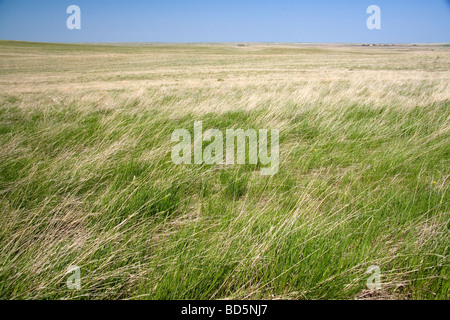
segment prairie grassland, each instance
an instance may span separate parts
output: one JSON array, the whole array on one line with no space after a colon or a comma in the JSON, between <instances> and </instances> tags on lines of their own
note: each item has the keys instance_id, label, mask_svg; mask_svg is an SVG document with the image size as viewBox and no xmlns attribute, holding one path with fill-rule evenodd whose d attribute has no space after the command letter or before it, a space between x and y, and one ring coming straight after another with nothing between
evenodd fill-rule
<instances>
[{"instance_id":1,"label":"prairie grassland","mask_svg":"<svg viewBox=\"0 0 450 320\"><path fill-rule=\"evenodd\" d=\"M450 282L448 278L449 215L448 186L449 182L450 54L449 46L389 47L278 45L251 44L242 48L234 44L200 45L108 45L46 44L0 41L0 299L60 299L257 299L449 299ZM202 120L204 128L280 129L280 171L274 176L260 176L259 165L174 165L171 160L171 132L181 127L191 131L195 120ZM69 290L66 286L68 265L81 266L81 290ZM368 266L380 266L382 289L370 291L366 286Z\"/></svg>"}]
</instances>

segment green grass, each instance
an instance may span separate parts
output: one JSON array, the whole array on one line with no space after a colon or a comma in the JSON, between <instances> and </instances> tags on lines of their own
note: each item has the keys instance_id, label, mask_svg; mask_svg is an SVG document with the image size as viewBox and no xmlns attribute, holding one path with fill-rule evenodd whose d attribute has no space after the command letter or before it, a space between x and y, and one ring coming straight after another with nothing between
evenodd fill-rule
<instances>
[{"instance_id":1,"label":"green grass","mask_svg":"<svg viewBox=\"0 0 450 320\"><path fill-rule=\"evenodd\" d=\"M192 87L198 76L183 73L189 68L201 72L210 65L242 64L250 73L256 71L256 81L269 81L267 74L276 77L279 70L271 70L271 62L321 58L336 62L330 70L343 70L348 63L363 64L365 56L348 48L349 54L334 48L263 48L247 53L239 53L246 48L203 46L102 46L17 43L0 42L0 51L27 55L31 49L47 64L48 71L62 78L70 75L63 74L47 60L52 54L86 56L81 72L93 86L97 80L107 86L111 80L108 66L132 60L137 66L123 69L132 73L120 81L161 79L168 71L170 79L180 81L179 86L135 83L140 95L128 87L103 90L83 87L77 79L68 79L69 93L62 84L47 88L41 65L22 78L17 58L6 58L0 69L10 76L0 90L0 246L0 298L63 299L220 299L225 298L344 299L367 298L420 299L448 299L450 286L448 278L449 212L448 190L450 101L444 92L433 101L423 100L418 88L426 93L448 87L448 80L407 80L408 73L390 88L393 97L382 100L386 91L380 90L378 100L371 97L371 77L363 84L367 90L356 103L341 95L343 90L365 89L339 79L328 85L322 82L326 76L319 76L320 95L317 100L303 101L295 97L312 84L299 76L297 87L243 83L239 73L223 69L223 75L205 74L211 81ZM171 161L171 133L178 128L186 128L192 133L194 121L203 121L203 129L216 128L224 132L229 128L280 129L280 169L275 176L260 176L260 165L174 165ZM380 265L383 288L379 291L367 291L365 270L371 265ZM81 290L66 289L68 265L81 266ZM146 61L161 55L168 60L156 65L157 73L148 77L140 72L147 67ZM450 53L441 48L444 57L432 72L438 72L449 63ZM86 66L96 62L105 64L95 67L106 72L96 78ZM253 108L246 108L260 92L269 94ZM389 51L402 64L408 53ZM382 51L374 51L376 59L390 65ZM196 52L188 59L178 58L177 53ZM211 111L196 111L202 103L211 105ZM112 63L99 60L104 53L112 55ZM21 90L11 90L15 81L21 84ZM231 109L216 110L213 102ZM180 64L179 70L167 70L176 62ZM70 70L77 70L74 62L64 66ZM330 94L337 102L325 103ZM48 96L64 97L57 103ZM37 83L34 89L21 82ZM397 103L406 99L408 106Z\"/></svg>"}]
</instances>

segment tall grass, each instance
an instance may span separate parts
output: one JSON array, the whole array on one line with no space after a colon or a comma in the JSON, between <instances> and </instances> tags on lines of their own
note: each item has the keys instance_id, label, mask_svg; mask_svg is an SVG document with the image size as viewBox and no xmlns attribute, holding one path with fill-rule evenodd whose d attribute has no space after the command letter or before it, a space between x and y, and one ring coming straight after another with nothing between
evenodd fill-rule
<instances>
[{"instance_id":1,"label":"tall grass","mask_svg":"<svg viewBox=\"0 0 450 320\"><path fill-rule=\"evenodd\" d=\"M449 228L448 208L450 85L450 50L445 47L385 48L281 46L185 45L112 46L39 44L1 41L0 46L0 244L0 299L63 299L226 299L230 298L337 299L449 299L448 262ZM280 129L280 171L274 176L260 176L259 165L174 165L171 161L171 133L178 128L192 129L195 120L203 121L203 129ZM371 264L380 266L382 289L374 292L366 288L367 269ZM81 290L69 290L66 286L68 265L81 266Z\"/></svg>"}]
</instances>

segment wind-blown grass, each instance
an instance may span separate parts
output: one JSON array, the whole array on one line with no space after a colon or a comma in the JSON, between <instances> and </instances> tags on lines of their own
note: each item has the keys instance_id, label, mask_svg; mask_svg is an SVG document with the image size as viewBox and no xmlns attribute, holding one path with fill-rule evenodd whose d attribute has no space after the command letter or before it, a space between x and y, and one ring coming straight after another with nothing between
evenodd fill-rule
<instances>
[{"instance_id":1,"label":"wind-blown grass","mask_svg":"<svg viewBox=\"0 0 450 320\"><path fill-rule=\"evenodd\" d=\"M332 299L377 298L412 299L448 299L449 203L448 199L450 90L450 50L445 47L395 47L385 48L310 46L159 45L131 46L37 44L0 41L0 211L0 299L62 299L213 299L236 298ZM275 176L260 176L260 165L174 165L171 160L171 132L182 127L191 131L195 120L203 121L203 129L280 129L280 169ZM367 290L365 272L370 265L380 265L382 290ZM68 265L81 266L81 290L68 290L66 285Z\"/></svg>"}]
</instances>

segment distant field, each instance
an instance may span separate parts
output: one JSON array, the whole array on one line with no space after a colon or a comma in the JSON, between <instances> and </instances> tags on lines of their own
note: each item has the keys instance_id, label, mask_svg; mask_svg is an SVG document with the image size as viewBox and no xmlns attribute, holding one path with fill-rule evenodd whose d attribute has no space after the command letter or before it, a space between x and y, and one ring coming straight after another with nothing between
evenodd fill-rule
<instances>
[{"instance_id":1,"label":"distant field","mask_svg":"<svg viewBox=\"0 0 450 320\"><path fill-rule=\"evenodd\" d=\"M450 47L437 45L375 47L357 46L257 44L125 45L46 44L0 41L0 299L65 299L257 299L450 299L449 255L450 83ZM171 160L171 133L181 127L191 131L196 120L202 120L204 128L280 129L280 168L274 176L260 176L258 165L174 165ZM66 287L67 269L71 264L81 267L81 290L70 290ZM382 289L372 291L366 287L368 266L380 266Z\"/></svg>"}]
</instances>

